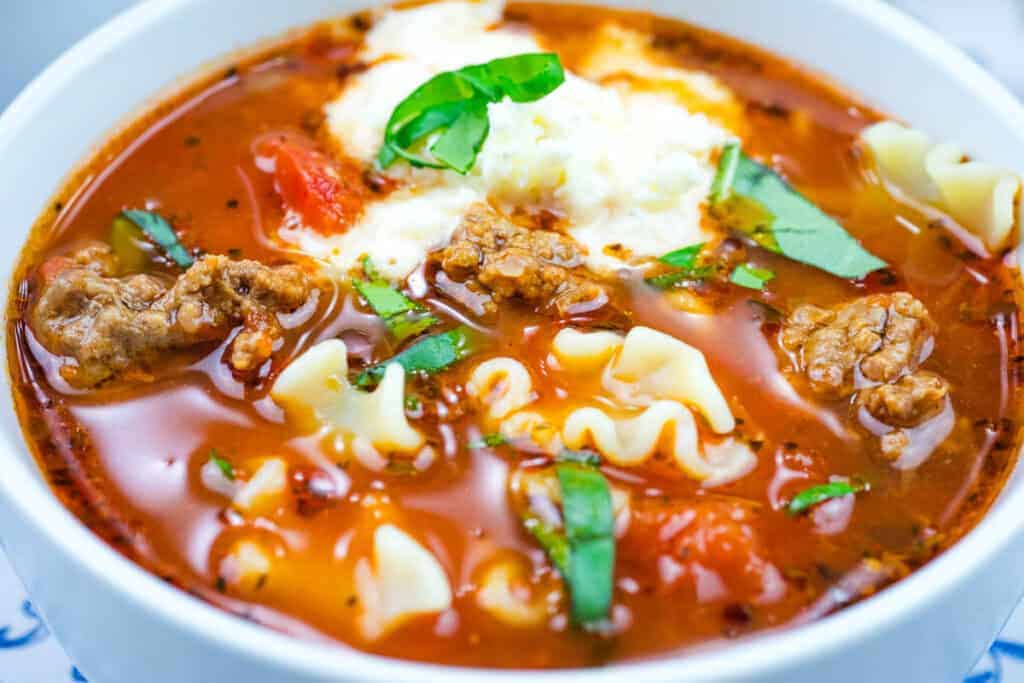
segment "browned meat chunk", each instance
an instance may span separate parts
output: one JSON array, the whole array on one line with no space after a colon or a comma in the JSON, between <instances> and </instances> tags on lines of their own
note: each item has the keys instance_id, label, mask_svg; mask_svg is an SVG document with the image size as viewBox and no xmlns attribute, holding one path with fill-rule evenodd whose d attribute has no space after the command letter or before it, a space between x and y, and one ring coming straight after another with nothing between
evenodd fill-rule
<instances>
[{"instance_id":1,"label":"browned meat chunk","mask_svg":"<svg viewBox=\"0 0 1024 683\"><path fill-rule=\"evenodd\" d=\"M942 409L950 388L947 381L934 373L926 371L918 371L902 377L893 383L877 385L861 390L858 394L858 403L863 406L877 419L886 425L905 427L915 426L938 414Z\"/></svg>"},{"instance_id":2,"label":"browned meat chunk","mask_svg":"<svg viewBox=\"0 0 1024 683\"><path fill-rule=\"evenodd\" d=\"M237 371L252 371L269 358L283 331L276 314L294 311L306 301L314 287L310 277L295 265L271 267L249 260L235 261L220 255L204 256L172 283L148 273L114 278L115 262L108 248L97 244L70 256L51 260L41 267L42 287L31 315L31 326L43 347L70 360L61 369L62 377L76 387L93 387L123 371L151 364L158 352L226 338L235 326L243 325L231 346L229 362Z\"/></svg>"},{"instance_id":3,"label":"browned meat chunk","mask_svg":"<svg viewBox=\"0 0 1024 683\"><path fill-rule=\"evenodd\" d=\"M808 304L797 308L782 327L781 343L801 372L805 372L810 386L816 393L837 398L856 394L854 403L889 431L879 432L879 426L866 417L862 419L869 431L879 435L880 453L886 460L896 461L913 446L910 429L937 417L946 405L950 388L946 379L918 368L930 353L934 342L935 326L924 305L909 293L869 295L829 310Z\"/></svg>"},{"instance_id":4,"label":"browned meat chunk","mask_svg":"<svg viewBox=\"0 0 1024 683\"><path fill-rule=\"evenodd\" d=\"M781 341L784 348L793 355L799 369L805 372L813 391L836 396L849 395L854 390L856 368L868 383L889 383L914 370L930 351L933 341L935 327L922 303L908 293L870 295L832 309L826 309L806 304L796 309L783 327Z\"/></svg>"},{"instance_id":5,"label":"browned meat chunk","mask_svg":"<svg viewBox=\"0 0 1024 683\"><path fill-rule=\"evenodd\" d=\"M435 259L451 281L463 285L462 291L479 295L485 291L488 296L480 305L485 312L494 312L497 303L510 299L518 299L542 309L555 311L562 316L594 310L608 301L607 293L603 287L575 272L582 262L582 256L575 242L567 236L552 231L527 229L514 224L484 205L477 205L466 214L450 245L435 255Z\"/></svg>"}]
</instances>

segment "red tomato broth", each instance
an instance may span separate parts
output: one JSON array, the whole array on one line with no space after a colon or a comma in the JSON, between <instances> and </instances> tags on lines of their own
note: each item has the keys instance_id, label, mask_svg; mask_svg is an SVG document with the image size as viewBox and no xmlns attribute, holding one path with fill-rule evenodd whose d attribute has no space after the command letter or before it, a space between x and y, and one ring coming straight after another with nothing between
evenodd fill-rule
<instances>
[{"instance_id":1,"label":"red tomato broth","mask_svg":"<svg viewBox=\"0 0 1024 683\"><path fill-rule=\"evenodd\" d=\"M253 145L276 136L316 138L322 106L355 69L352 32L322 27L196 86L111 142L60 195L75 198L41 218L24 253L9 316L9 354L19 412L29 442L61 500L115 547L180 588L245 617L303 637L333 640L385 655L447 664L535 668L586 666L669 653L783 625L795 618L864 557L896 556L909 570L921 565L971 528L993 499L1014 463L1017 412L1017 311L1010 272L1000 258L975 254L937 219L886 193L859 156L855 134L880 116L820 78L735 40L646 15L522 4L511 7L509 18L528 21L570 69L592 26L609 17L651 32L654 45L680 64L716 75L735 91L746 111L745 150L775 168L891 266L854 284L757 249L750 258L778 274L765 294L727 287L709 320L675 310L652 289L624 282L612 294L629 319L601 316L573 321L583 327L644 325L667 332L702 350L746 437L759 443L757 469L732 484L707 491L659 459L627 473L606 466L608 480L632 491L644 517L619 545L614 604L628 608L630 627L610 638L567 627L508 628L476 606L474 588L481 568L496 552L513 552L530 566L536 585L558 585L554 572L509 505L505 478L524 457L507 448L469 449L482 430L461 389L474 362L464 362L433 380L408 385L425 407L414 424L439 447L438 462L415 476L399 469L374 473L351 462L349 494L301 503L296 495L254 530L224 511L225 500L202 486L198 472L213 448L242 471L270 454L287 460L294 491L331 454L311 436L294 433L267 394L276 374L304 349L350 329L357 317L343 288L321 292L308 315L288 330L284 347L254 381L242 382L222 364L223 345L173 354L148 382L113 385L89 394L70 393L51 378L54 359L36 343L23 317L37 283L39 265L89 239L105 239L113 216L124 208L150 206L169 218L187 246L274 263L304 258L271 236L287 217L283 199L311 203L292 207L325 231L336 230L359 212L359 201L383 188L341 159L342 182L305 194L293 167L284 180L258 168ZM926 304L940 331L927 367L950 380L954 409L972 425L953 456L930 459L913 472L899 472L875 456L850 421L847 403L816 399L801 390L775 340L779 325L762 319L751 298L783 311L805 302L828 305L884 291L909 291ZM456 594L451 613L417 618L375 644L362 642L353 622L359 608L351 576L356 560L369 554L372 527L392 520L438 556ZM568 394L587 396L598 387L547 366L549 342L565 324L519 306L505 306L489 330L487 346L475 359L506 354L524 360L534 375L538 411L558 412ZM655 558L664 519L689 511L706 523L688 533L711 533L699 561L711 563L727 584L748 585L742 593L701 604L693 580L667 581ZM850 525L837 536L818 535L809 516L791 517L779 508L797 492L834 474L864 477L873 490L857 497ZM281 554L264 585L244 593L218 583L217 565L232 540L250 535ZM779 568L786 594L772 604L758 604L749 561L755 551ZM382 342L367 350L364 361L385 359L395 351ZM733 505L748 511L742 522L719 515ZM327 153L310 149L317 163L329 163ZM431 306L436 316L455 321L443 308Z\"/></svg>"}]
</instances>

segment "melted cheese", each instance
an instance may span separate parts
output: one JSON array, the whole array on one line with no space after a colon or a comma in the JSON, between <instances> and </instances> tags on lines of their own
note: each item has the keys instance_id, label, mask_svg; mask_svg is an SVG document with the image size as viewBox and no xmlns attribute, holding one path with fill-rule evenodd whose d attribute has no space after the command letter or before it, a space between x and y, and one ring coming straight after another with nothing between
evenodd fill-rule
<instances>
[{"instance_id":1,"label":"melted cheese","mask_svg":"<svg viewBox=\"0 0 1024 683\"><path fill-rule=\"evenodd\" d=\"M730 139L730 134L705 114L689 112L675 92L650 86L652 72L663 82L701 83L690 92L705 93L715 107L729 92L716 82L673 67L646 64L632 47L626 65L641 64L642 86L604 85L570 74L558 90L534 103L501 102L489 106L491 130L474 168L467 176L431 169L413 169L400 160L386 173L402 182L399 190L369 205L360 223L345 234L326 237L295 227L286 236L308 252L347 272L363 254L369 254L387 278L405 278L431 250L448 242L462 214L474 203L488 201L503 211L549 209L567 217L567 230L585 249L587 266L607 273L707 238L701 226L701 208L713 177L712 154ZM352 79L338 98L327 106L328 128L343 152L365 163L374 162L390 112L407 95L436 73L504 56L545 50L532 35L514 27L493 28L501 16L501 4L450 1L385 13L368 34L361 58L375 65ZM622 38L609 32L601 63Z\"/></svg>"}]
</instances>

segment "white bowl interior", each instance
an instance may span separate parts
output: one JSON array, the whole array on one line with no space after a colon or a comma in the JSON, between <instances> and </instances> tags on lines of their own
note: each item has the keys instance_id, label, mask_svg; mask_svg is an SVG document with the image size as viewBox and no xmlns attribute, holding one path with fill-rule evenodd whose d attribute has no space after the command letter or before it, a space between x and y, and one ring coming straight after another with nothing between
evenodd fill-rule
<instances>
[{"instance_id":1,"label":"white bowl interior","mask_svg":"<svg viewBox=\"0 0 1024 683\"><path fill-rule=\"evenodd\" d=\"M369 3L359 0L150 0L109 24L60 59L18 99L0 119L0 205L4 206L6 237L0 257L0 279L8 283L17 252L29 229L68 173L118 125L186 75L230 52L322 18L351 12ZM971 61L904 16L873 0L782 0L770 4L736 0L681 0L670 3L612 0L604 4L652 9L751 41L823 72L879 108L918 125L938 138L956 140L978 157L1015 168L1024 157L1024 108ZM249 650L254 658L280 656L283 648L291 651L300 665L328 673L359 657L340 650L287 641L219 614L150 578L90 535L54 500L26 449L7 392L0 399L0 494L42 533L84 554L98 576L120 583L150 610L172 620L175 612L202 618L195 627L226 646ZM1024 476L1018 470L984 523L963 542L887 594L801 631L747 641L745 664L724 653L697 655L686 660L636 667L637 679L655 680L670 670L674 677L691 673L696 681L728 663L739 681L743 673L780 665L781 657L800 657L809 637L821 648L841 647L844 640L886 619L898 619L897 610L924 599L929 590L939 590L982 561L1024 525ZM410 680L422 669L401 664L380 664L376 671L382 680ZM33 576L32 567L22 566L22 575ZM831 30L808 30L828 24Z\"/></svg>"}]
</instances>

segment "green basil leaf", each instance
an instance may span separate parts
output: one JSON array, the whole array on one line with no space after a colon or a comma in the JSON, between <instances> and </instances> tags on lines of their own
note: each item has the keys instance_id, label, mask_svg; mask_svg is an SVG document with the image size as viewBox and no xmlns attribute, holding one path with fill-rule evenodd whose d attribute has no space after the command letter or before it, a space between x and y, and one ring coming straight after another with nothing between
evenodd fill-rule
<instances>
[{"instance_id":1,"label":"green basil leaf","mask_svg":"<svg viewBox=\"0 0 1024 683\"><path fill-rule=\"evenodd\" d=\"M562 504L565 534L569 544L568 571L563 573L570 590L573 622L584 625L607 619L611 607L615 556L614 537L614 519L610 488L602 473L592 466L569 462L564 462L555 466L562 492Z\"/></svg>"},{"instance_id":2,"label":"green basil leaf","mask_svg":"<svg viewBox=\"0 0 1024 683\"><path fill-rule=\"evenodd\" d=\"M378 156L378 164L385 169L399 158L405 158L412 166L454 170L465 175L471 169L489 132L488 103L496 103L507 97L516 102L534 101L550 93L564 82L564 71L557 55L546 53L513 56L438 74L419 87L395 108L385 128L384 141ZM432 159L412 150L431 135L442 131L431 147Z\"/></svg>"},{"instance_id":3,"label":"green basil leaf","mask_svg":"<svg viewBox=\"0 0 1024 683\"><path fill-rule=\"evenodd\" d=\"M445 169L445 165L408 151L414 145L431 134L452 125L469 109L475 107L476 98L439 104L427 109L407 124L391 139L386 138L384 149L389 149L392 154L405 159L413 166L440 169ZM383 161L379 155L378 160L382 168L387 168ZM486 101L478 106L486 107Z\"/></svg>"},{"instance_id":4,"label":"green basil leaf","mask_svg":"<svg viewBox=\"0 0 1024 683\"><path fill-rule=\"evenodd\" d=\"M499 433L491 433L484 435L480 440L469 443L469 448L473 449L492 448L504 445L508 443L508 441L505 436Z\"/></svg>"},{"instance_id":5,"label":"green basil leaf","mask_svg":"<svg viewBox=\"0 0 1024 683\"><path fill-rule=\"evenodd\" d=\"M235 474L232 465L226 460L220 457L215 448L210 451L209 457L210 461L214 463L227 479L231 481L235 481Z\"/></svg>"},{"instance_id":6,"label":"green basil leaf","mask_svg":"<svg viewBox=\"0 0 1024 683\"><path fill-rule=\"evenodd\" d=\"M792 259L844 278L857 279L886 266L885 262L868 252L837 222L814 205L769 168L746 156L735 143L724 148L710 194L711 211L726 227L748 234L763 247Z\"/></svg>"},{"instance_id":7,"label":"green basil leaf","mask_svg":"<svg viewBox=\"0 0 1024 683\"><path fill-rule=\"evenodd\" d=\"M484 76L478 80L498 86L495 101L499 100L502 94L509 97L512 101L520 103L538 100L553 91L563 83L565 79L563 67L557 55L550 53L534 53L496 59L484 65ZM473 75L477 72L471 67L467 70Z\"/></svg>"},{"instance_id":8,"label":"green basil leaf","mask_svg":"<svg viewBox=\"0 0 1024 683\"><path fill-rule=\"evenodd\" d=\"M669 289L683 282L698 282L706 279L715 273L715 268L712 266L699 266L691 269L680 270L656 276L645 278L646 283L658 289Z\"/></svg>"},{"instance_id":9,"label":"green basil leaf","mask_svg":"<svg viewBox=\"0 0 1024 683\"><path fill-rule=\"evenodd\" d=\"M569 575L570 552L569 541L561 530L556 528L536 517L529 517L524 522L525 528L540 544L557 570L565 577Z\"/></svg>"},{"instance_id":10,"label":"green basil leaf","mask_svg":"<svg viewBox=\"0 0 1024 683\"><path fill-rule=\"evenodd\" d=\"M357 376L355 385L366 388L376 385L382 378L388 365L396 362L403 367L407 374L417 373L434 374L447 368L476 351L480 345L479 335L468 327L459 326L446 332L426 337L416 342L401 352L387 360L369 367Z\"/></svg>"},{"instance_id":11,"label":"green basil leaf","mask_svg":"<svg viewBox=\"0 0 1024 683\"><path fill-rule=\"evenodd\" d=\"M682 282L703 280L714 274L715 270L713 266L700 264L700 255L706 243L698 243L668 253L660 257L657 261L675 267L674 271L644 279L646 283L658 289L669 289Z\"/></svg>"},{"instance_id":12,"label":"green basil leaf","mask_svg":"<svg viewBox=\"0 0 1024 683\"><path fill-rule=\"evenodd\" d=\"M181 245L176 234L171 226L163 217L156 213L142 210L127 210L119 214L136 225L172 259L183 269L188 269L195 261L187 250Z\"/></svg>"},{"instance_id":13,"label":"green basil leaf","mask_svg":"<svg viewBox=\"0 0 1024 683\"><path fill-rule=\"evenodd\" d=\"M411 300L386 281L380 278L369 257L363 257L363 271L370 280L354 280L352 284L359 294L384 321L389 331L398 342L419 334L440 321L428 312L422 305Z\"/></svg>"},{"instance_id":14,"label":"green basil leaf","mask_svg":"<svg viewBox=\"0 0 1024 683\"><path fill-rule=\"evenodd\" d=\"M358 280L353 280L353 286L359 294L370 306L377 315L386 319L412 311L422 310L422 306L410 300L403 294L383 280L370 281Z\"/></svg>"},{"instance_id":15,"label":"green basil leaf","mask_svg":"<svg viewBox=\"0 0 1024 683\"><path fill-rule=\"evenodd\" d=\"M371 280L378 280L382 279L374 265L370 256L368 254L363 256L360 262L365 276Z\"/></svg>"},{"instance_id":16,"label":"green basil leaf","mask_svg":"<svg viewBox=\"0 0 1024 683\"><path fill-rule=\"evenodd\" d=\"M668 253L660 257L659 261L668 265L685 270L692 270L697 263L697 259L704 247L706 243L698 243Z\"/></svg>"},{"instance_id":17,"label":"green basil leaf","mask_svg":"<svg viewBox=\"0 0 1024 683\"><path fill-rule=\"evenodd\" d=\"M739 264L733 271L730 276L730 282L739 286L751 289L758 290L764 289L765 284L775 278L775 273L770 270L756 267L749 264Z\"/></svg>"},{"instance_id":18,"label":"green basil leaf","mask_svg":"<svg viewBox=\"0 0 1024 683\"><path fill-rule=\"evenodd\" d=\"M601 464L601 457L597 453L587 450L579 450L577 451L565 449L556 456L556 461L561 462L569 462L596 467Z\"/></svg>"},{"instance_id":19,"label":"green basil leaf","mask_svg":"<svg viewBox=\"0 0 1024 683\"><path fill-rule=\"evenodd\" d=\"M450 168L463 175L470 171L489 132L489 122L486 106L466 108L459 117L437 140L431 147L431 151L435 158Z\"/></svg>"},{"instance_id":20,"label":"green basil leaf","mask_svg":"<svg viewBox=\"0 0 1024 683\"><path fill-rule=\"evenodd\" d=\"M868 485L863 482L855 480L850 482L836 481L811 487L800 492L792 499L787 507L788 514L795 515L805 511L814 506L827 500L868 490Z\"/></svg>"}]
</instances>

